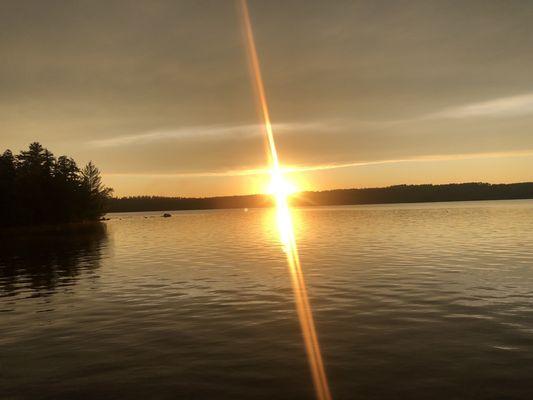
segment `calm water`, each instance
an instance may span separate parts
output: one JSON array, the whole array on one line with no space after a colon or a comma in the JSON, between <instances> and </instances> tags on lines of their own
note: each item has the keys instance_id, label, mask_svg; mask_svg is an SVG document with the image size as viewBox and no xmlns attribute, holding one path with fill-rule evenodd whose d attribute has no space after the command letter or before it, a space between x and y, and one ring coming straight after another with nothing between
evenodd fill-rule
<instances>
[{"instance_id":1,"label":"calm water","mask_svg":"<svg viewBox=\"0 0 533 400\"><path fill-rule=\"evenodd\" d=\"M106 231L80 235L2 238L0 264L0 397L8 399L123 398L171 399L306 399L314 396L294 306L287 266L278 240L271 210L229 211L173 212L173 218L160 218L160 213L112 214ZM334 399L530 399L533 388L533 201L527 201L482 202L296 209L294 215L301 258Z\"/></svg>"}]
</instances>

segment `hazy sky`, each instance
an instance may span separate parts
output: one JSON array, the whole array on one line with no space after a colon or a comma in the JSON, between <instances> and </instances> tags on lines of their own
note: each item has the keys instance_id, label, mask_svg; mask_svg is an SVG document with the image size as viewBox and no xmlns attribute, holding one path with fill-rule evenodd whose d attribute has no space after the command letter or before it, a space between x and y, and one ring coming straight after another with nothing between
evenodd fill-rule
<instances>
[{"instance_id":1,"label":"hazy sky","mask_svg":"<svg viewBox=\"0 0 533 400\"><path fill-rule=\"evenodd\" d=\"M270 107L282 163L305 170L293 176L304 189L376 186L405 183L436 183L470 181L508 182L533 181L533 1L296 1L250 0L250 8ZM104 180L120 195L140 194L191 195L235 194L262 191L266 177L254 172L267 166L264 145L251 85L237 6L233 0L195 1L5 1L0 1L0 145L18 151L32 141L39 141L55 153L72 155L80 164L92 159L104 173Z\"/></svg>"}]
</instances>

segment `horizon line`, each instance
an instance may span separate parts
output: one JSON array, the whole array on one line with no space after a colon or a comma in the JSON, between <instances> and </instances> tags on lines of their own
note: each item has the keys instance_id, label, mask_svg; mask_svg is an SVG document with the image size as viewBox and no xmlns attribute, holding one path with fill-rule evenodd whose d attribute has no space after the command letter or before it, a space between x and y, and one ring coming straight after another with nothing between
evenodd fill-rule
<instances>
[{"instance_id":1,"label":"horizon line","mask_svg":"<svg viewBox=\"0 0 533 400\"><path fill-rule=\"evenodd\" d=\"M505 185L533 184L533 180L531 181L509 182L492 183L485 181L452 182L444 183L403 183L384 186L368 187L353 187L316 190L305 190L297 192L293 197L297 197L302 194L313 193L318 193L338 191L362 190L386 189L403 186L439 186L462 185L488 185L492 186ZM212 199L221 198L240 197L263 196L272 196L267 193L252 193L250 194L218 195L212 196L196 196L196 197L157 195L128 195L117 197L112 197L112 199L143 198L147 197L154 198L181 199Z\"/></svg>"}]
</instances>

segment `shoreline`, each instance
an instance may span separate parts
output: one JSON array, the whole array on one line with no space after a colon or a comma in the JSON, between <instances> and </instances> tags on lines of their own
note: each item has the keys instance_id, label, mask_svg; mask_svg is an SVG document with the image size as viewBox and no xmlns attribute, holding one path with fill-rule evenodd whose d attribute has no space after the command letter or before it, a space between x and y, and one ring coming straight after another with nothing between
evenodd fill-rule
<instances>
[{"instance_id":1,"label":"shoreline","mask_svg":"<svg viewBox=\"0 0 533 400\"><path fill-rule=\"evenodd\" d=\"M289 199L291 207L314 206L325 206L379 204L445 202L468 201L503 200L533 199L533 182L528 182L505 184L493 184L478 182L465 183L408 185L398 185L386 187L351 189L340 189L321 191L308 191L296 193ZM254 194L252 195L220 196L196 198L153 196L138 196L115 198L109 199L109 212L162 211L221 209L260 208L274 207L274 202L272 196L267 194Z\"/></svg>"},{"instance_id":2,"label":"shoreline","mask_svg":"<svg viewBox=\"0 0 533 400\"><path fill-rule=\"evenodd\" d=\"M290 207L294 209L313 209L345 207L370 207L374 206L378 207L395 206L406 206L446 204L451 204L458 205L459 203L500 202L528 201L529 200L533 201L533 197L531 198L499 199L463 200L430 201L408 202L369 203L349 204L336 204L314 205L295 205ZM230 210L238 211L241 210L253 210L274 209L274 206L265 206L263 207L238 207L216 208L179 209L156 209L146 210L124 211L111 211L106 213L106 217L109 217L115 214L152 213L158 213L154 216L162 217L159 213L167 212L198 212L205 211L212 212ZM115 218L107 218L110 220Z\"/></svg>"}]
</instances>

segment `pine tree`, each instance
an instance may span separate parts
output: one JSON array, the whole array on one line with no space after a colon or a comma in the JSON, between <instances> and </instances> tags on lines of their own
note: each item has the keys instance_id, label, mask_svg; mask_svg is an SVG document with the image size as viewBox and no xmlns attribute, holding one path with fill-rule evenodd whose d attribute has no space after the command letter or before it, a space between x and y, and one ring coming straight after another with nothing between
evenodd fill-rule
<instances>
[{"instance_id":1,"label":"pine tree","mask_svg":"<svg viewBox=\"0 0 533 400\"><path fill-rule=\"evenodd\" d=\"M13 225L31 225L47 223L55 223L72 222L97 219L105 213L108 200L111 196L112 190L103 185L98 168L91 162L81 171L71 157L61 156L57 160L50 151L35 141L29 145L29 149L15 156L8 149L0 157L0 226Z\"/></svg>"},{"instance_id":2,"label":"pine tree","mask_svg":"<svg viewBox=\"0 0 533 400\"><path fill-rule=\"evenodd\" d=\"M82 184L84 188L88 193L88 205L86 209L89 213L87 216L91 218L104 214L107 201L110 197L112 193L112 189L105 187L102 183L100 172L98 168L91 161L81 170Z\"/></svg>"}]
</instances>

